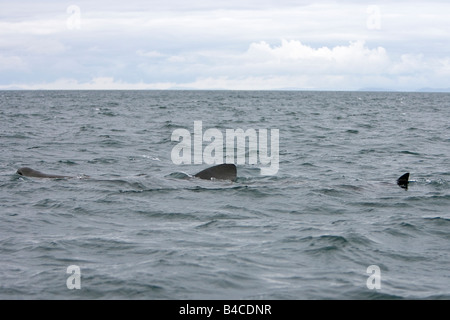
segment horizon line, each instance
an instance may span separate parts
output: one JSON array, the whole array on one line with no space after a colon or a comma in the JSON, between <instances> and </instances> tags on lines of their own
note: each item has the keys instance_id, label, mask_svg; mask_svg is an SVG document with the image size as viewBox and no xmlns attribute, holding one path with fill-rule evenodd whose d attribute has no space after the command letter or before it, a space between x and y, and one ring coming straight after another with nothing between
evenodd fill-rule
<instances>
[{"instance_id":1,"label":"horizon line","mask_svg":"<svg viewBox=\"0 0 450 320\"><path fill-rule=\"evenodd\" d=\"M146 89L141 89L125 88L117 89L113 88L109 89L86 88L82 89L72 89L68 88L64 89L57 89L59 88L51 89L45 88L29 89L14 87L16 88L0 88L0 91L246 91L250 92L263 91L271 92L269 91L312 92L373 92L412 93L450 93L450 88L425 88L409 90L408 89L400 90L379 88L343 89L311 89L291 88L257 89L232 89L210 88L201 89L195 88L178 88L154 89L150 88Z\"/></svg>"}]
</instances>

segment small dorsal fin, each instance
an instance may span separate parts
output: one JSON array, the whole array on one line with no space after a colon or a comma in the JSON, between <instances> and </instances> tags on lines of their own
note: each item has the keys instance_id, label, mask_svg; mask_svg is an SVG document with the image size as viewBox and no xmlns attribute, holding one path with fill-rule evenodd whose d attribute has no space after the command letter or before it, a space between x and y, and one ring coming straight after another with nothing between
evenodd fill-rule
<instances>
[{"instance_id":1,"label":"small dorsal fin","mask_svg":"<svg viewBox=\"0 0 450 320\"><path fill-rule=\"evenodd\" d=\"M407 189L408 187L409 181L409 177L410 173L405 173L405 174L401 176L401 177L397 179L397 184L402 188Z\"/></svg>"}]
</instances>

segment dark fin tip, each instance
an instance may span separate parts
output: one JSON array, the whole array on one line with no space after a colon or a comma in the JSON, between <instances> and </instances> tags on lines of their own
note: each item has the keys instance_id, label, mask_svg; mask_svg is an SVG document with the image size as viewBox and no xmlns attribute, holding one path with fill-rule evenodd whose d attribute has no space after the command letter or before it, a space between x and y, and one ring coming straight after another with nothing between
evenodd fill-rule
<instances>
[{"instance_id":1,"label":"dark fin tip","mask_svg":"<svg viewBox=\"0 0 450 320\"><path fill-rule=\"evenodd\" d=\"M410 172L406 173L399 178L397 179L397 183L401 188L408 189L409 179L409 178Z\"/></svg>"}]
</instances>

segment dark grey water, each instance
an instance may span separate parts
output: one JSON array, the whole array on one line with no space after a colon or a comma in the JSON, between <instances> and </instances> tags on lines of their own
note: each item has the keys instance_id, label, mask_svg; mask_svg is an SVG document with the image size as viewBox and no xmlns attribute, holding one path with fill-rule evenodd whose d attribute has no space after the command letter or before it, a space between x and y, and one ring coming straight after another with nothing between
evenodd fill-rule
<instances>
[{"instance_id":1,"label":"dark grey water","mask_svg":"<svg viewBox=\"0 0 450 320\"><path fill-rule=\"evenodd\" d=\"M425 93L176 91L2 91L0 95L0 139L2 148L0 166L0 299L329 299L450 298L450 95ZM170 153L177 143L170 140L172 132L181 127L193 132L194 121L202 121L204 129L280 129L279 170L275 176L262 176L257 165L239 165L237 182L209 181L178 178L181 172L193 174L208 165L174 165ZM24 165L44 172L79 176L75 179L38 179L19 176L14 172ZM66 284L69 265L80 266L82 288L69 290ZM367 267L379 265L381 289L369 289ZM411 172L412 183L407 191L398 187L394 181L405 172Z\"/></svg>"}]
</instances>

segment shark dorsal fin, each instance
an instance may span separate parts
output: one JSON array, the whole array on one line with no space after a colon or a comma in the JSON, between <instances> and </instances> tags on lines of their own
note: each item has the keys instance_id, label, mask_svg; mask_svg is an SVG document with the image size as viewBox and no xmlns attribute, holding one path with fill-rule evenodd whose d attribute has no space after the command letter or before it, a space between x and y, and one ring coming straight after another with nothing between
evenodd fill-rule
<instances>
[{"instance_id":1,"label":"shark dorsal fin","mask_svg":"<svg viewBox=\"0 0 450 320\"><path fill-rule=\"evenodd\" d=\"M206 169L194 175L196 177L202 179L211 180L212 178L222 180L228 180L235 181L237 176L237 170L235 165L233 164L221 164Z\"/></svg>"},{"instance_id":2,"label":"shark dorsal fin","mask_svg":"<svg viewBox=\"0 0 450 320\"><path fill-rule=\"evenodd\" d=\"M408 187L409 181L409 177L410 173L405 173L405 174L401 176L401 177L397 179L397 184L402 188L407 189Z\"/></svg>"}]
</instances>

